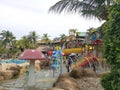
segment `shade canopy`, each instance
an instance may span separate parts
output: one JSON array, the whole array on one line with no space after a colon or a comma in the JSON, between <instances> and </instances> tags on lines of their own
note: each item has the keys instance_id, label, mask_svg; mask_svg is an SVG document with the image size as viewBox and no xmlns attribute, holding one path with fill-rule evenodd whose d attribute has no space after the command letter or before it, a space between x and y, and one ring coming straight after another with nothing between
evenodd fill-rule
<instances>
[{"instance_id":1,"label":"shade canopy","mask_svg":"<svg viewBox=\"0 0 120 90\"><path fill-rule=\"evenodd\" d=\"M30 50L26 50L17 58L24 60L45 60L46 59L44 55L41 51L37 50L33 50L29 49Z\"/></svg>"}]
</instances>

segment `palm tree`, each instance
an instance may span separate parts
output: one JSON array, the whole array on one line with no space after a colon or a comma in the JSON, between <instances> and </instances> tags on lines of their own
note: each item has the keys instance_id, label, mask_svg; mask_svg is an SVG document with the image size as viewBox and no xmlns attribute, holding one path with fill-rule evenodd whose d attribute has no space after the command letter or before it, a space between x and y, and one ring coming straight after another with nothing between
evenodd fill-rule
<instances>
[{"instance_id":1,"label":"palm tree","mask_svg":"<svg viewBox=\"0 0 120 90\"><path fill-rule=\"evenodd\" d=\"M69 35L72 35L76 36L77 29L69 29Z\"/></svg>"},{"instance_id":2,"label":"palm tree","mask_svg":"<svg viewBox=\"0 0 120 90\"><path fill-rule=\"evenodd\" d=\"M24 51L24 49L27 49L31 47L30 41L27 36L23 36L17 43L19 49L21 49L21 51Z\"/></svg>"},{"instance_id":3,"label":"palm tree","mask_svg":"<svg viewBox=\"0 0 120 90\"><path fill-rule=\"evenodd\" d=\"M53 39L53 43L57 43L61 41L61 37L54 37Z\"/></svg>"},{"instance_id":4,"label":"palm tree","mask_svg":"<svg viewBox=\"0 0 120 90\"><path fill-rule=\"evenodd\" d=\"M14 47L14 43L16 38L14 37L13 33L8 30L3 30L0 34L1 37L0 38L2 40L2 44L7 48L13 48Z\"/></svg>"},{"instance_id":5,"label":"palm tree","mask_svg":"<svg viewBox=\"0 0 120 90\"><path fill-rule=\"evenodd\" d=\"M37 35L35 31L33 31L29 33L28 38L30 41L32 47L30 48L36 48L37 46L37 40L39 36Z\"/></svg>"},{"instance_id":6,"label":"palm tree","mask_svg":"<svg viewBox=\"0 0 120 90\"><path fill-rule=\"evenodd\" d=\"M64 34L60 34L60 36L61 42L62 42L66 41L66 37L68 37Z\"/></svg>"},{"instance_id":7,"label":"palm tree","mask_svg":"<svg viewBox=\"0 0 120 90\"><path fill-rule=\"evenodd\" d=\"M57 39L61 41L60 42L61 48L63 46L66 41L67 37L65 34L60 34L60 37Z\"/></svg>"},{"instance_id":8,"label":"palm tree","mask_svg":"<svg viewBox=\"0 0 120 90\"><path fill-rule=\"evenodd\" d=\"M48 38L51 37L47 35L49 34L43 34L42 38L41 36L41 41L46 42L44 43L49 44L51 40Z\"/></svg>"},{"instance_id":9,"label":"palm tree","mask_svg":"<svg viewBox=\"0 0 120 90\"><path fill-rule=\"evenodd\" d=\"M93 17L98 18L100 20L108 20L108 13L109 15L108 10L111 5L112 5L114 0L61 0L57 2L57 3L50 7L49 11L52 11L60 13L63 11L68 12L69 14L69 12L73 13L77 13L87 18L90 17L90 18Z\"/></svg>"},{"instance_id":10,"label":"palm tree","mask_svg":"<svg viewBox=\"0 0 120 90\"><path fill-rule=\"evenodd\" d=\"M0 40L0 57L3 55L1 54L5 52L5 48L2 43L2 40Z\"/></svg>"},{"instance_id":11,"label":"palm tree","mask_svg":"<svg viewBox=\"0 0 120 90\"><path fill-rule=\"evenodd\" d=\"M16 40L13 34L13 33L8 30L3 30L0 34L1 38L0 36L1 44L1 48L3 52L1 53L6 54L8 55L5 57L10 58L16 53L16 48L15 44Z\"/></svg>"}]
</instances>

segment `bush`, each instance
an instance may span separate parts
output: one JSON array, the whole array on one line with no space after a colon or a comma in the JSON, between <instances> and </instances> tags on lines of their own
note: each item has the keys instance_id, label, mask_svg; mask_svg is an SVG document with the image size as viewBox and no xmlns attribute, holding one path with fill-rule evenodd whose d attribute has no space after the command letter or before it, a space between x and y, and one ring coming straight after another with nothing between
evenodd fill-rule
<instances>
[{"instance_id":1,"label":"bush","mask_svg":"<svg viewBox=\"0 0 120 90\"><path fill-rule=\"evenodd\" d=\"M107 32L105 34L104 46L105 52L104 54L107 60L107 63L111 64L112 67L111 72L106 75L101 79L101 83L105 90L120 90L120 2L116 3L112 6L110 10L109 19L107 23Z\"/></svg>"}]
</instances>

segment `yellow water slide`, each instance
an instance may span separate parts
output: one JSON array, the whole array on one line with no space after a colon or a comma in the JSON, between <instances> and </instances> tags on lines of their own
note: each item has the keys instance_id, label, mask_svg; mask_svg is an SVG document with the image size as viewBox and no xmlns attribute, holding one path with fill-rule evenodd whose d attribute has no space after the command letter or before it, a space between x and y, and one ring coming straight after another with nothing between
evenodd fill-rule
<instances>
[{"instance_id":1,"label":"yellow water slide","mask_svg":"<svg viewBox=\"0 0 120 90\"><path fill-rule=\"evenodd\" d=\"M85 51L85 49L88 50L89 49L90 50L95 49L91 46L88 47L87 45L86 47L76 48L64 49L61 51L66 55L68 55L72 53L81 53Z\"/></svg>"},{"instance_id":2,"label":"yellow water slide","mask_svg":"<svg viewBox=\"0 0 120 90\"><path fill-rule=\"evenodd\" d=\"M65 49L61 51L66 55L68 55L72 53L80 53L84 51L84 48L72 48L68 49Z\"/></svg>"}]
</instances>

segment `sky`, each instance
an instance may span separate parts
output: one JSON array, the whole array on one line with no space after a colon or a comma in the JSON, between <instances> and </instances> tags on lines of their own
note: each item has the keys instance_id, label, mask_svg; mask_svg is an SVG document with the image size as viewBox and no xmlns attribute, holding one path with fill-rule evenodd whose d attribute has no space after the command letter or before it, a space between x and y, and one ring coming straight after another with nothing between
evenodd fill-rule
<instances>
[{"instance_id":1,"label":"sky","mask_svg":"<svg viewBox=\"0 0 120 90\"><path fill-rule=\"evenodd\" d=\"M3 30L8 30L12 32L16 38L17 39L19 39L24 36L30 34L28 33L35 30L38 35L42 36L42 35L47 33L50 38L52 39L56 37L59 37L61 33L62 34L68 35L69 33L69 29L77 29L78 32L86 32L87 30L88 29L92 27L96 28L100 26L103 22L101 22L96 19L88 19L84 18L77 14L69 14L61 13L63 14L52 13L48 13L50 6L54 5L58 0L0 0L0 32Z\"/></svg>"}]
</instances>

